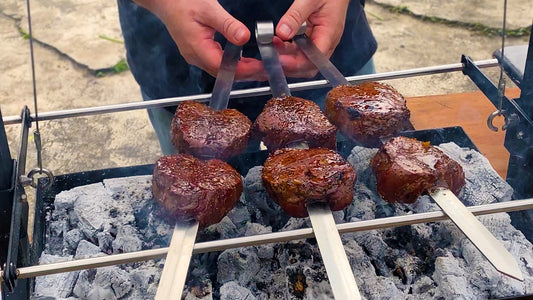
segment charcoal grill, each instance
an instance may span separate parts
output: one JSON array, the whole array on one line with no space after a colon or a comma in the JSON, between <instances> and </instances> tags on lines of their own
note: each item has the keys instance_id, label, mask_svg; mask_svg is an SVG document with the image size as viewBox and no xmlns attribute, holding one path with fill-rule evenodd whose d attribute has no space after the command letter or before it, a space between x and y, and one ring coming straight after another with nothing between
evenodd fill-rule
<instances>
[{"instance_id":1,"label":"charcoal grill","mask_svg":"<svg viewBox=\"0 0 533 300\"><path fill-rule=\"evenodd\" d=\"M55 196L60 192L78 186L102 181L102 179L152 174L153 165L134 166L85 172L55 176L53 183L50 178L39 179L36 188L36 210L34 224L34 238L30 244L27 234L28 208L23 186L31 183L32 179L27 177L25 167L28 131L35 120L50 120L139 109L173 106L187 100L209 101L211 94L189 96L142 102L40 113L37 118L26 106L20 116L6 117L0 121L0 220L0 254L2 266L2 299L29 299L32 288L32 277L71 271L160 258L166 255L167 248L163 248L38 266L37 261L45 243L46 212L52 209ZM496 107L498 100L497 88L479 69L502 65L521 90L521 96L517 99L504 98L503 107L508 123L505 144L511 155L508 168L507 181L515 190L514 201L478 206L469 208L475 215L514 211L512 215L518 229L524 229L532 226L533 196L533 109L533 46L516 55L527 55L525 67L517 66L516 58L494 55L499 58L473 62L468 56L463 56L460 63L377 74L348 77L350 84L373 80L385 80L460 71L471 78ZM197 243L194 248L194 253L199 253L314 237L311 228L246 237ZM341 224L337 225L340 233L366 230L445 220L447 216L439 211ZM403 135L430 141L434 144L452 141L460 146L477 149L460 126L419 131L405 131ZM268 155L264 150L239 155L230 162L241 174L245 174L250 167L262 164ZM16 158L12 158L8 146L4 125L21 124L21 143ZM231 99L271 94L269 87L231 91ZM326 80L316 80L288 85L294 91L329 87ZM343 140L338 146L339 151L345 158L354 144ZM533 33L528 44L533 43Z\"/></svg>"}]
</instances>

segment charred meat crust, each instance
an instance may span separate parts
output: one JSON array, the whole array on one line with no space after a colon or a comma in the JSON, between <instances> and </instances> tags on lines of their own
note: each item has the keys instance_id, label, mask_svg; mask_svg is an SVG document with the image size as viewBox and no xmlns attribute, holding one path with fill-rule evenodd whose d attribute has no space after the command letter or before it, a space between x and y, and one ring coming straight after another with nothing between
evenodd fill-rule
<instances>
[{"instance_id":1,"label":"charred meat crust","mask_svg":"<svg viewBox=\"0 0 533 300\"><path fill-rule=\"evenodd\" d=\"M380 137L396 136L400 131L407 129L409 125L410 112L402 95L389 85L383 83L373 82L366 82L358 85L346 85L335 87L327 94L325 102L325 112L328 119L339 128L343 135L367 147L376 147L380 145Z\"/></svg>"},{"instance_id":2,"label":"charred meat crust","mask_svg":"<svg viewBox=\"0 0 533 300\"><path fill-rule=\"evenodd\" d=\"M293 217L307 217L307 202L324 202L328 203L332 211L342 210L351 203L353 198L356 175L354 168L338 154L332 150L323 148L303 149L286 149L278 150L269 156L263 167L262 181L271 199L281 206L286 213Z\"/></svg>"},{"instance_id":3,"label":"charred meat crust","mask_svg":"<svg viewBox=\"0 0 533 300\"><path fill-rule=\"evenodd\" d=\"M198 221L201 228L217 223L232 209L238 200L243 190L243 183L240 174L225 162L217 159L202 161L188 154L177 154L162 157L156 162L153 174L152 190L155 201L170 214L179 220L185 221L193 219Z\"/></svg>"},{"instance_id":4,"label":"charred meat crust","mask_svg":"<svg viewBox=\"0 0 533 300\"><path fill-rule=\"evenodd\" d=\"M371 166L377 180L377 188L378 192L383 199L390 202L414 203L418 197L434 187L443 187L448 188L457 196L465 183L464 173L461 166L436 147L430 145L429 142L422 142L415 139L404 137L396 137L381 146L377 153L371 160Z\"/></svg>"},{"instance_id":5,"label":"charred meat crust","mask_svg":"<svg viewBox=\"0 0 533 300\"><path fill-rule=\"evenodd\" d=\"M234 109L228 109L216 111L201 103L192 101L188 101L180 103L171 122L171 139L173 144L180 153L187 153L202 158L215 158L226 160L241 153L247 146L251 133L252 123L245 115Z\"/></svg>"},{"instance_id":6,"label":"charred meat crust","mask_svg":"<svg viewBox=\"0 0 533 300\"><path fill-rule=\"evenodd\" d=\"M309 148L323 147L336 150L336 128L325 116L318 105L312 101L301 98L290 96L279 98L273 98L266 103L262 112L256 120L253 126L253 132L254 138L262 141L271 153L278 149L287 147L295 142L304 141L308 144Z\"/></svg>"}]
</instances>

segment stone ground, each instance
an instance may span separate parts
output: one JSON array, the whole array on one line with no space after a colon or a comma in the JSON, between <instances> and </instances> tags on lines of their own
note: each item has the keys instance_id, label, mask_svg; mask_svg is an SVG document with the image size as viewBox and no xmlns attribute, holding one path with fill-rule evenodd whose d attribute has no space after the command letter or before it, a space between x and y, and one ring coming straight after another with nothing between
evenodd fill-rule
<instances>
[{"instance_id":1,"label":"stone ground","mask_svg":"<svg viewBox=\"0 0 533 300\"><path fill-rule=\"evenodd\" d=\"M38 108L39 112L141 101L139 89L130 72L97 76L98 72L112 67L125 57L115 1L103 0L33 0L32 5L32 17L37 85ZM383 72L454 63L458 63L462 54L467 54L475 60L490 59L493 51L500 47L501 39L493 33L500 28L503 12L503 1L493 0L449 1L427 0L368 0L366 9L368 17L379 44L375 59L377 72ZM126 112L39 122L43 145L43 165L57 174L62 174L88 170L153 163L161 154L145 111L138 110ZM24 1L4 0L0 2L0 38L1 42L0 61L0 106L4 117L18 115L25 104L34 112L31 76L29 42L23 36L27 29L26 8ZM394 80L389 82L407 97L475 91L476 87L459 72ZM533 0L511 0L508 6L508 29L519 34L532 24ZM7 130L12 156L17 154L20 125L9 125ZM528 33L506 39L508 45L527 44L529 37ZM27 166L29 170L36 166L34 143L30 143ZM490 72L496 82L498 70L493 68Z\"/></svg>"}]
</instances>

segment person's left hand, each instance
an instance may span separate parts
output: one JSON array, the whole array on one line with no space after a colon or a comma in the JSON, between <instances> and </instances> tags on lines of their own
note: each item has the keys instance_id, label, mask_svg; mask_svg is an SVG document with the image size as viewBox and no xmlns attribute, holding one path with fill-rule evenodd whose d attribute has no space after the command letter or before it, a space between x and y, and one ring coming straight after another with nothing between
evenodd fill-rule
<instances>
[{"instance_id":1,"label":"person's left hand","mask_svg":"<svg viewBox=\"0 0 533 300\"><path fill-rule=\"evenodd\" d=\"M316 68L299 49L296 44L287 41L293 38L300 28L304 21L307 22L307 27L306 34L315 44L319 50L329 58L331 56L339 42L343 33L347 10L350 0L295 0L289 9L280 20L276 28L274 42L286 77L309 78L314 77L318 71Z\"/></svg>"}]
</instances>

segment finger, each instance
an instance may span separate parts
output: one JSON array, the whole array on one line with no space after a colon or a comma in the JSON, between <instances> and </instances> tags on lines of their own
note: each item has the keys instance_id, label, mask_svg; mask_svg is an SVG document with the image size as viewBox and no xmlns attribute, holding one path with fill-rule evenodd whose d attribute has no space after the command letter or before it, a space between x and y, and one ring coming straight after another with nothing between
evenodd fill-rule
<instances>
[{"instance_id":1,"label":"finger","mask_svg":"<svg viewBox=\"0 0 533 300\"><path fill-rule=\"evenodd\" d=\"M204 24L213 28L217 31L221 33L226 39L232 43L240 46L244 44L248 41L250 37L250 33L246 26L242 23L229 14L219 3L215 1L215 3L206 10L203 15L201 20Z\"/></svg>"},{"instance_id":2,"label":"finger","mask_svg":"<svg viewBox=\"0 0 533 300\"><path fill-rule=\"evenodd\" d=\"M263 66L262 62L256 59L250 58L242 58L237 65L235 76L235 81L267 81L267 76Z\"/></svg>"},{"instance_id":3,"label":"finger","mask_svg":"<svg viewBox=\"0 0 533 300\"><path fill-rule=\"evenodd\" d=\"M280 37L281 39L286 40L292 39L298 31L305 20L307 20L310 15L319 8L317 5L306 0L295 0L286 13L282 17L279 22L276 28L276 35Z\"/></svg>"},{"instance_id":4,"label":"finger","mask_svg":"<svg viewBox=\"0 0 533 300\"><path fill-rule=\"evenodd\" d=\"M222 61L223 50L221 49L220 44L210 39L206 39L199 42L198 47L193 48L194 53L187 62L200 68L204 70L211 75L215 77L217 75L221 61Z\"/></svg>"},{"instance_id":5,"label":"finger","mask_svg":"<svg viewBox=\"0 0 533 300\"><path fill-rule=\"evenodd\" d=\"M309 36L319 50L329 58L331 56L339 42L341 37L342 30L340 34L339 31L333 30L331 26L313 26L312 32Z\"/></svg>"},{"instance_id":6,"label":"finger","mask_svg":"<svg viewBox=\"0 0 533 300\"><path fill-rule=\"evenodd\" d=\"M318 72L315 66L302 54L300 55L280 55L279 59L283 69L284 73L287 77L298 78L311 78L315 76Z\"/></svg>"}]
</instances>

